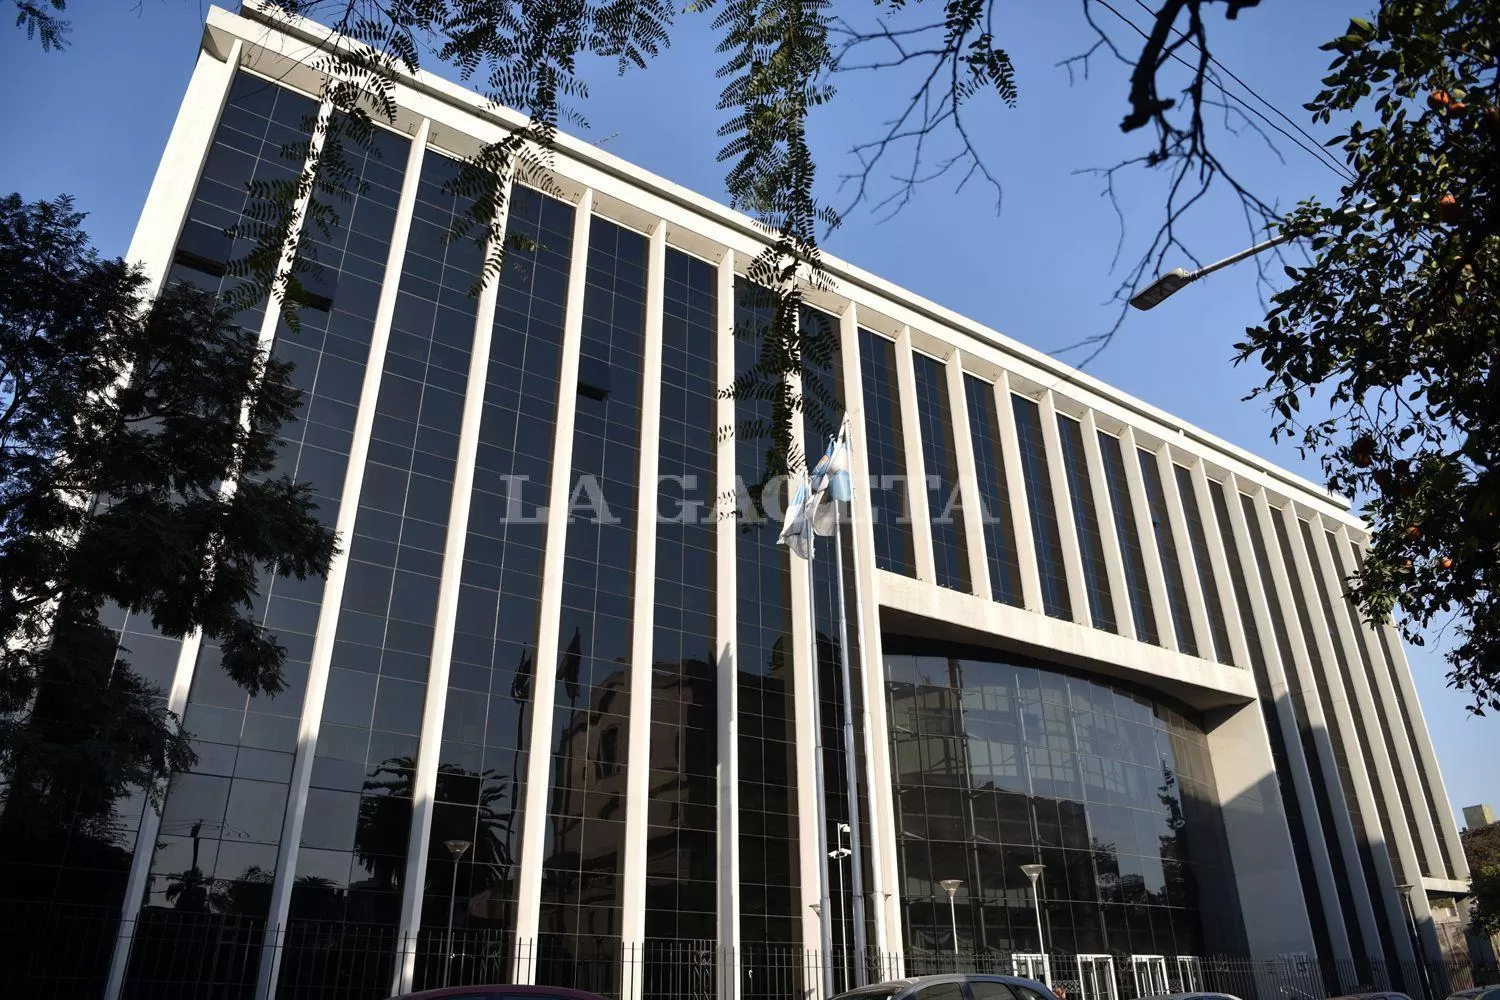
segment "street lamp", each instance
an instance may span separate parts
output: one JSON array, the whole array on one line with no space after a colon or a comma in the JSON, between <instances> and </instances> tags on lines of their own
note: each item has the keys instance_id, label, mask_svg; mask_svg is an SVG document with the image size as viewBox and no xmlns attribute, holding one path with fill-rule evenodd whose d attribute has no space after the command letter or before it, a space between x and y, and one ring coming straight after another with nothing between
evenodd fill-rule
<instances>
[{"instance_id":1,"label":"street lamp","mask_svg":"<svg viewBox=\"0 0 1500 1000\"><path fill-rule=\"evenodd\" d=\"M1161 275L1129 301L1131 306L1142 311L1149 310L1188 285L1218 270L1288 241L1298 234L1291 232L1284 233L1218 261L1193 271L1177 268Z\"/></svg>"},{"instance_id":2,"label":"street lamp","mask_svg":"<svg viewBox=\"0 0 1500 1000\"><path fill-rule=\"evenodd\" d=\"M839 877L839 909L841 958L839 963L840 973L843 979L844 989L848 988L849 983L847 961L847 934L845 914L844 860L852 854L851 849L843 846L843 835L850 832L850 824L841 822L837 826L837 848L829 852L829 857L837 862Z\"/></svg>"},{"instance_id":3,"label":"street lamp","mask_svg":"<svg viewBox=\"0 0 1500 1000\"><path fill-rule=\"evenodd\" d=\"M1045 869L1045 865L1038 863L1020 865L1020 870L1029 878L1035 912L1038 932L1039 950L1043 957L1043 969L1046 985L1051 986L1050 977L1050 963L1045 956L1047 952L1043 929L1038 890L1038 881Z\"/></svg>"},{"instance_id":4,"label":"street lamp","mask_svg":"<svg viewBox=\"0 0 1500 1000\"><path fill-rule=\"evenodd\" d=\"M1408 918L1415 958L1422 976L1424 988L1428 997L1434 997L1430 975L1425 958L1411 895L1414 886L1409 883L1395 886L1404 904L1403 908Z\"/></svg>"},{"instance_id":5,"label":"street lamp","mask_svg":"<svg viewBox=\"0 0 1500 1000\"><path fill-rule=\"evenodd\" d=\"M456 885L458 870L458 862L471 846L471 842L465 840L453 839L444 842L446 848L450 854L453 864L446 938L446 953L443 976L443 985L447 987L453 954L453 931L454 909L456 905Z\"/></svg>"},{"instance_id":6,"label":"street lamp","mask_svg":"<svg viewBox=\"0 0 1500 1000\"><path fill-rule=\"evenodd\" d=\"M959 952L959 945L956 921L956 906L954 900L956 891L965 884L962 880L954 879L944 879L939 884L947 892L950 902L950 916L953 938L953 950L956 957Z\"/></svg>"}]
</instances>

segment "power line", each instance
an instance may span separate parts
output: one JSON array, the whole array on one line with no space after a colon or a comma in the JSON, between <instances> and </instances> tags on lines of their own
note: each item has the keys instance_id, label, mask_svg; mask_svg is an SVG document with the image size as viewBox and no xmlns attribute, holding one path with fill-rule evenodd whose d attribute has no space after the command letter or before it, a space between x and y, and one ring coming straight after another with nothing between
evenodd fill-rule
<instances>
[{"instance_id":1,"label":"power line","mask_svg":"<svg viewBox=\"0 0 1500 1000\"><path fill-rule=\"evenodd\" d=\"M1319 140L1306 131L1296 120L1289 116L1276 105L1265 98L1210 52L1205 52L1198 43L1173 26L1171 29L1196 49L1206 55L1210 62L1264 105L1285 121L1335 165L1345 171L1344 165L1333 158ZM1155 13L1141 0L1134 0L1146 13Z\"/></svg>"},{"instance_id":2,"label":"power line","mask_svg":"<svg viewBox=\"0 0 1500 1000\"><path fill-rule=\"evenodd\" d=\"M1293 144L1315 158L1320 164L1332 170L1344 180L1352 182L1356 179L1353 174L1322 150L1314 138L1311 147L1269 118L1238 95L1220 86L1220 92L1227 98L1237 103L1242 110L1252 114ZM1093 0L1125 23L1144 38L1149 38L1148 34L1105 0ZM1171 58L1192 70L1197 71L1195 67L1175 53L1168 53ZM1265 100L1256 95L1258 100Z\"/></svg>"}]
</instances>

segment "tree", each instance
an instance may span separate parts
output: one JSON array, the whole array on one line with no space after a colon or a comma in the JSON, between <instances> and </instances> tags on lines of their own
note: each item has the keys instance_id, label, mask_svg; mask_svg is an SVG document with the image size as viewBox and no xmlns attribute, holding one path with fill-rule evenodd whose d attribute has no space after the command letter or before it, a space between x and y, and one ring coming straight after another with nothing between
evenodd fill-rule
<instances>
[{"instance_id":1,"label":"tree","mask_svg":"<svg viewBox=\"0 0 1500 1000\"><path fill-rule=\"evenodd\" d=\"M1470 868L1470 892L1473 905L1471 912L1471 928L1474 933L1484 936L1500 933L1500 823L1492 823L1485 826L1463 831L1462 838L1465 855Z\"/></svg>"},{"instance_id":2,"label":"tree","mask_svg":"<svg viewBox=\"0 0 1500 1000\"><path fill-rule=\"evenodd\" d=\"M1065 65L1086 71L1095 57L1114 58L1130 68L1122 130L1151 137L1142 154L1098 171L1110 196L1119 170L1165 171L1168 191L1159 226L1116 292L1121 305L1175 253L1196 259L1178 235L1183 220L1216 184L1237 197L1252 236L1281 226L1312 240L1310 266L1289 269L1264 323L1248 329L1237 359L1264 364L1277 435L1297 435L1307 453L1321 457L1331 488L1367 499L1374 536L1352 589L1366 615L1381 622L1398 610L1407 639L1417 644L1438 619L1453 614L1460 641L1448 653L1451 683L1473 694L1475 711L1500 709L1500 609L1491 586L1497 555L1493 336L1495 309L1496 42L1500 34L1500 0L1381 0L1374 22L1358 21L1328 47L1337 53L1324 91L1306 106L1316 122L1348 124L1338 171L1350 179L1333 207L1307 202L1285 218L1230 171L1209 128L1261 130L1209 48L1209 15L1235 19L1259 0L1164 0L1139 24L1109 0L1082 0L1081 10L1098 41ZM775 298L768 320L749 333L759 347L758 364L724 392L770 404L751 428L769 439L766 479L802 464L789 428L799 411L818 430L828 416L791 383L811 370L832 333L807 332L798 321L803 290L826 282L818 240L858 205L898 210L919 185L943 177L1000 186L968 136L982 98L1013 105L1023 90L998 31L997 0L947 0L941 5L892 0L834 6L826 0L698 0L688 12L711 12L721 58L722 160L731 204L754 215L769 237L748 275ZM393 79L416 68L423 47L481 84L485 98L526 113L528 124L474 155L454 185L474 206L454 228L487 248L485 279L493 279L506 247L497 224L511 172L543 166L561 121L583 124L585 57L613 59L621 70L645 67L673 38L674 8L664 0L401 1L389 6L350 0L265 0L276 11L322 20L334 29L328 98L354 123L369 123L364 104L392 114ZM818 113L836 101L839 75L878 72L911 81L910 98L896 105L886 131L856 146L850 198L839 208L822 198L808 138ZM66 23L30 0L18 0L18 23L53 48L66 42ZM317 164L309 162L300 181L268 194L267 219L289 219L296 192L310 190ZM1305 419L1300 408L1319 391L1334 405L1330 418ZM1098 353L1118 332L1117 324L1074 345ZM876 190L891 166L894 191ZM257 269L267 287L278 278L263 266ZM256 260L277 259L268 241ZM283 231L266 224L266 242Z\"/></svg>"},{"instance_id":3,"label":"tree","mask_svg":"<svg viewBox=\"0 0 1500 1000\"><path fill-rule=\"evenodd\" d=\"M288 381L290 366L265 355L255 332L238 327L221 305L201 289L175 284L148 303L145 276L118 260L101 260L91 248L68 198L27 204L13 194L0 200L0 772L6 783L5 824L28 832L107 825L114 801L133 787L155 788L159 778L192 762L179 722L162 706L163 694L134 673L101 613L109 603L147 618L163 635L181 637L196 629L223 649L223 669L249 693L281 691L283 649L257 620L252 606L262 580L325 573L336 544L332 531L318 521L308 486L271 475L277 456L277 431L296 414L300 394Z\"/></svg>"},{"instance_id":4,"label":"tree","mask_svg":"<svg viewBox=\"0 0 1500 1000\"><path fill-rule=\"evenodd\" d=\"M1275 435L1296 438L1305 453L1320 455L1332 489L1363 497L1373 536L1353 591L1366 615L1383 622L1398 608L1407 641L1421 645L1425 629L1451 617L1458 640L1447 653L1450 683L1473 694L1475 711L1500 710L1500 597L1494 592L1500 567L1500 346L1495 337L1500 311L1500 79L1500 2L1385 0L1375 21L1356 20L1325 48L1335 53L1324 88L1307 106L1318 122L1347 124L1337 141L1353 177L1332 206L1308 200L1288 216L1285 227L1311 239L1311 264L1287 268L1288 286L1272 297L1269 316L1238 345L1239 360L1262 363L1269 374L1258 394L1269 400L1276 415ZM1304 405L1322 392L1331 410L1326 418L1304 416Z\"/></svg>"}]
</instances>

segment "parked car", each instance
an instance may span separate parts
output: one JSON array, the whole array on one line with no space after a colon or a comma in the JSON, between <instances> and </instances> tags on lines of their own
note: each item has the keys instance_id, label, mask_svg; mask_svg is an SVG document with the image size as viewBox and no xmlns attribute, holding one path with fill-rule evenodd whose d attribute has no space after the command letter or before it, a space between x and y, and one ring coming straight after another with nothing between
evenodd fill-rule
<instances>
[{"instance_id":1,"label":"parked car","mask_svg":"<svg viewBox=\"0 0 1500 1000\"><path fill-rule=\"evenodd\" d=\"M944 974L901 979L863 987L841 994L833 1000L1055 1000L1052 990L1040 982L1016 976L977 974Z\"/></svg>"},{"instance_id":2,"label":"parked car","mask_svg":"<svg viewBox=\"0 0 1500 1000\"><path fill-rule=\"evenodd\" d=\"M1369 992L1346 995L1329 999L1331 1000L1413 1000L1407 994L1396 992Z\"/></svg>"},{"instance_id":3,"label":"parked car","mask_svg":"<svg viewBox=\"0 0 1500 1000\"><path fill-rule=\"evenodd\" d=\"M1500 985L1492 984L1487 986L1476 987L1456 992L1449 996L1447 1000L1500 1000Z\"/></svg>"},{"instance_id":4,"label":"parked car","mask_svg":"<svg viewBox=\"0 0 1500 1000\"><path fill-rule=\"evenodd\" d=\"M534 985L477 985L447 987L402 995L393 1000L605 1000L598 995L568 988Z\"/></svg>"}]
</instances>

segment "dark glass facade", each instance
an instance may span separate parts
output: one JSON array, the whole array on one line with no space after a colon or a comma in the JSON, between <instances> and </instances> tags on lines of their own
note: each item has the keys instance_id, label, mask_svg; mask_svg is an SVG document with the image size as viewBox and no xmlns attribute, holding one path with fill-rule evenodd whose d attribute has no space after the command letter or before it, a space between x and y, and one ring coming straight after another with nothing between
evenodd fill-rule
<instances>
[{"instance_id":1,"label":"dark glass facade","mask_svg":"<svg viewBox=\"0 0 1500 1000\"><path fill-rule=\"evenodd\" d=\"M1093 626L1108 631L1118 631L1104 551L1084 447L1081 427L1078 421L1059 414L1057 418L1062 456L1068 485L1075 528L1081 555L1084 581Z\"/></svg>"},{"instance_id":2,"label":"dark glass facade","mask_svg":"<svg viewBox=\"0 0 1500 1000\"><path fill-rule=\"evenodd\" d=\"M940 586L965 592L971 591L963 508L959 491L959 478L945 367L943 363L925 355L913 353L917 408L923 452L936 581Z\"/></svg>"},{"instance_id":3,"label":"dark glass facade","mask_svg":"<svg viewBox=\"0 0 1500 1000\"><path fill-rule=\"evenodd\" d=\"M744 996L783 996L790 990L778 955L780 946L800 946L802 938L801 880L798 859L799 840L794 763L793 666L790 555L777 542L781 521L766 514L787 502L785 492L763 502L750 496L741 499L736 544L737 621L735 627L738 698L740 916L743 959L740 986ZM735 372L737 378L755 366L757 354L753 332L769 323L774 302L759 288L739 279L735 284ZM741 430L771 415L768 402L741 397L735 400L735 467L737 480L748 485L760 482L767 466L764 444Z\"/></svg>"},{"instance_id":4,"label":"dark glass facade","mask_svg":"<svg viewBox=\"0 0 1500 1000\"><path fill-rule=\"evenodd\" d=\"M1024 603L1020 574L1019 557L1006 474L994 385L965 373L964 383L981 509L981 520L984 529L992 598L1019 608Z\"/></svg>"},{"instance_id":5,"label":"dark glass facade","mask_svg":"<svg viewBox=\"0 0 1500 1000\"><path fill-rule=\"evenodd\" d=\"M552 722L547 854L543 858L537 981L548 983L586 983L599 992L617 991L626 809L628 728L640 445L647 238L596 216L590 226L578 386L569 388L576 398L570 505L563 575L555 713Z\"/></svg>"},{"instance_id":6,"label":"dark glass facade","mask_svg":"<svg viewBox=\"0 0 1500 1000\"><path fill-rule=\"evenodd\" d=\"M652 679L645 920L648 963L654 958L655 942L712 938L716 923L718 674L717 625L715 596L717 519L701 507L702 498L715 498L716 414L717 268L671 248L666 251L662 337L660 455L653 620ZM665 988L652 965L647 965L647 994L658 994Z\"/></svg>"},{"instance_id":7,"label":"dark glass facade","mask_svg":"<svg viewBox=\"0 0 1500 1000\"><path fill-rule=\"evenodd\" d=\"M1179 651L1194 656L1199 654L1175 539L1156 456L1145 449L1138 449L1138 460L1142 475L1149 511L1156 535L1156 543L1165 581L1168 601Z\"/></svg>"},{"instance_id":8,"label":"dark glass facade","mask_svg":"<svg viewBox=\"0 0 1500 1000\"><path fill-rule=\"evenodd\" d=\"M1041 894L1048 950L1064 952L1198 955L1235 947L1242 938L1233 882L1204 731L1191 715L1129 689L1039 663L972 649L931 656L932 642L887 637L885 657L907 947L940 951L953 948L948 901L938 882L955 877L965 882L956 899L960 950L1038 951L1029 884L1019 865L1045 863Z\"/></svg>"},{"instance_id":9,"label":"dark glass facade","mask_svg":"<svg viewBox=\"0 0 1500 1000\"><path fill-rule=\"evenodd\" d=\"M1213 568L1205 530L1190 469L1174 464L1173 468L1201 593L1207 609L1214 656L1219 663L1234 666L1225 615Z\"/></svg>"},{"instance_id":10,"label":"dark glass facade","mask_svg":"<svg viewBox=\"0 0 1500 1000\"><path fill-rule=\"evenodd\" d=\"M1049 616L1066 620L1072 617L1071 602L1065 568L1038 403L1017 394L1011 395L1023 476L1028 500L1034 547L1041 587L1044 612Z\"/></svg>"},{"instance_id":11,"label":"dark glass facade","mask_svg":"<svg viewBox=\"0 0 1500 1000\"><path fill-rule=\"evenodd\" d=\"M912 487L908 482L894 343L868 330L859 329L859 342L865 415L865 432L877 567L910 576L915 575L911 517L906 491Z\"/></svg>"},{"instance_id":12,"label":"dark glass facade","mask_svg":"<svg viewBox=\"0 0 1500 1000\"><path fill-rule=\"evenodd\" d=\"M178 776L166 802L149 903L179 909L195 906L257 920L266 919L281 839L310 655L324 589L323 580L275 580L262 589L265 623L287 650L287 690L275 698L247 696L218 666L219 649L209 642L201 647L185 723L194 736L200 758L192 773ZM377 129L369 146L347 145L342 155L363 186L325 227L308 226L302 254L317 264L302 280L314 296L301 310L298 330L279 320L272 354L295 365L291 379L303 393L297 421L284 424L277 471L312 484L322 520L331 525L338 513L359 402L409 145L405 138ZM179 244L172 275L224 289L223 264L246 250L208 232L224 226L231 188L244 204L246 181L294 177L299 164L282 154L316 111L315 103L243 74L235 85L246 99L221 121L216 149L224 172L207 167L196 200L201 204ZM326 887L303 879L294 894L293 919L304 915L308 895L316 894L322 907L348 898L361 774L348 779L354 806L305 825L303 841L336 824L347 834L336 864L319 866L311 875L333 869ZM299 852L298 877L310 874L303 864L323 860L306 850Z\"/></svg>"},{"instance_id":13,"label":"dark glass facade","mask_svg":"<svg viewBox=\"0 0 1500 1000\"><path fill-rule=\"evenodd\" d=\"M1161 641L1156 622L1144 557L1134 512L1121 443L1119 439L1100 431L1098 438L1121 555L1136 637L1140 641L1160 645Z\"/></svg>"},{"instance_id":14,"label":"dark glass facade","mask_svg":"<svg viewBox=\"0 0 1500 1000\"><path fill-rule=\"evenodd\" d=\"M452 912L465 952L506 947L515 921L515 887L521 835L520 811L528 760L543 551L548 527L539 514L549 506L565 304L574 220L573 207L528 188L515 187L509 208L508 231L528 237L531 245L510 247L500 276L486 372L454 633L421 917L427 945L418 951L418 981L435 981L438 934ZM453 839L472 844L456 862L444 844Z\"/></svg>"}]
</instances>

